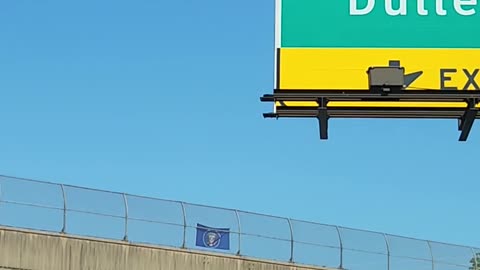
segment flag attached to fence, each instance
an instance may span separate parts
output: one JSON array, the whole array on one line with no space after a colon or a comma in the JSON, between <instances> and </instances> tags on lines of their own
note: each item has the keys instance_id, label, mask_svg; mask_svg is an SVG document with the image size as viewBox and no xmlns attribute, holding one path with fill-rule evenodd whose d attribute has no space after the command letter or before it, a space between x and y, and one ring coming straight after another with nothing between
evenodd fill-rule
<instances>
[{"instance_id":1,"label":"flag attached to fence","mask_svg":"<svg viewBox=\"0 0 480 270\"><path fill-rule=\"evenodd\" d=\"M229 250L229 240L230 228L215 228L206 226L201 224L197 224L196 239L196 245L201 247L205 247L215 249L220 249Z\"/></svg>"}]
</instances>

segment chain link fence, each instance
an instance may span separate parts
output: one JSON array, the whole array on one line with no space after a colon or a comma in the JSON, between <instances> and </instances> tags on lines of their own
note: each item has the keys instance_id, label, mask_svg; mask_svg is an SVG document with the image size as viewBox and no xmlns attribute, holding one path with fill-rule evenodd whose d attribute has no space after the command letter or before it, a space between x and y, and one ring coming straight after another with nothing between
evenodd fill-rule
<instances>
[{"instance_id":1,"label":"chain link fence","mask_svg":"<svg viewBox=\"0 0 480 270\"><path fill-rule=\"evenodd\" d=\"M414 239L380 233L314 223L241 211L138 196L65 185L4 176L0 176L0 225L6 226L72 234L141 243L219 252L256 258L324 267L358 270L480 270L480 249L475 248ZM201 226L213 227L218 235L228 234L228 246L223 248L205 245L205 234L201 235L199 241L199 232L205 232Z\"/></svg>"}]
</instances>

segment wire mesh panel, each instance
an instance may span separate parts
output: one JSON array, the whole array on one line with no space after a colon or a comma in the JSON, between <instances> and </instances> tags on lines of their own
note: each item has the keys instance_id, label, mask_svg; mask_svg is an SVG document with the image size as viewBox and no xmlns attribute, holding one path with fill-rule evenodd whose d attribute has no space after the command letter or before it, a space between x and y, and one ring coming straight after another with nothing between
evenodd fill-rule
<instances>
[{"instance_id":1,"label":"wire mesh panel","mask_svg":"<svg viewBox=\"0 0 480 270\"><path fill-rule=\"evenodd\" d=\"M388 269L388 254L387 245L383 234L343 228L339 228L343 244L343 267L347 269L356 270L383 270Z\"/></svg>"},{"instance_id":2,"label":"wire mesh panel","mask_svg":"<svg viewBox=\"0 0 480 270\"><path fill-rule=\"evenodd\" d=\"M124 238L125 232L125 205L123 197L121 194L100 191L66 186L65 188L67 207L67 231L73 234L106 238L119 240Z\"/></svg>"},{"instance_id":3,"label":"wire mesh panel","mask_svg":"<svg viewBox=\"0 0 480 270\"><path fill-rule=\"evenodd\" d=\"M189 204L185 204L186 222L187 226L186 231L186 247L197 249L233 254L237 253L239 249L239 231L240 233L237 217L235 211L218 208L208 207Z\"/></svg>"},{"instance_id":4,"label":"wire mesh panel","mask_svg":"<svg viewBox=\"0 0 480 270\"><path fill-rule=\"evenodd\" d=\"M291 221L294 237L293 254L295 262L332 268L338 268L341 264L341 245L338 232L336 227L300 221L293 220Z\"/></svg>"},{"instance_id":5,"label":"wire mesh panel","mask_svg":"<svg viewBox=\"0 0 480 270\"><path fill-rule=\"evenodd\" d=\"M183 215L181 203L156 199L126 195L128 210L128 239L132 242L163 245L177 247L181 247L183 243L183 236L184 228Z\"/></svg>"},{"instance_id":6,"label":"wire mesh panel","mask_svg":"<svg viewBox=\"0 0 480 270\"><path fill-rule=\"evenodd\" d=\"M429 247L428 242L419 240L401 237L396 236L386 235L390 250L390 270L432 270L432 265L433 265L431 252Z\"/></svg>"},{"instance_id":7,"label":"wire mesh panel","mask_svg":"<svg viewBox=\"0 0 480 270\"><path fill-rule=\"evenodd\" d=\"M329 268L340 268L350 270L480 270L480 249L474 248L452 245L314 223L239 211L136 196L15 178L0 176L0 225L23 228L59 232L66 228L65 233L111 239L124 239L136 243L143 243L204 250L286 262L298 263Z\"/></svg>"},{"instance_id":8,"label":"wire mesh panel","mask_svg":"<svg viewBox=\"0 0 480 270\"><path fill-rule=\"evenodd\" d=\"M240 221L242 232L241 238L242 244L242 255L281 261L286 262L290 260L291 256L291 235L289 223L287 219L243 212L239 212Z\"/></svg>"},{"instance_id":9,"label":"wire mesh panel","mask_svg":"<svg viewBox=\"0 0 480 270\"><path fill-rule=\"evenodd\" d=\"M62 186L48 183L34 182L26 180L9 178L0 176L0 224L7 226L32 229L60 232L63 227L63 197L61 187Z\"/></svg>"},{"instance_id":10,"label":"wire mesh panel","mask_svg":"<svg viewBox=\"0 0 480 270\"><path fill-rule=\"evenodd\" d=\"M474 257L474 254L471 248L440 243L430 242L430 244L434 260L434 270L468 270L472 266L471 262Z\"/></svg>"}]
</instances>

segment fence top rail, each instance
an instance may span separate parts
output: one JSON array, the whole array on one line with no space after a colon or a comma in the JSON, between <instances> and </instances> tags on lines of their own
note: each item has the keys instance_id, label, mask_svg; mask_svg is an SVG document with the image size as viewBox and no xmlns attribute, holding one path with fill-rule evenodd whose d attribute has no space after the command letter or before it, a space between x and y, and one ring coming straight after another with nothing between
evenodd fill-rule
<instances>
[{"instance_id":1,"label":"fence top rail","mask_svg":"<svg viewBox=\"0 0 480 270\"><path fill-rule=\"evenodd\" d=\"M288 220L296 222L301 222L319 226L323 226L368 233L400 238L408 240L413 240L433 244L446 245L446 246L470 249L476 253L480 253L480 248L478 247L438 241L423 239L380 232L363 229L354 228L336 225L305 220L293 219L285 217L247 211L236 209L192 203L177 200L165 199L140 195L131 194L124 192L112 191L99 189L60 183L35 179L24 178L20 177L4 175L0 174L0 181L3 177L5 179L14 180L62 187L68 187L82 190L86 190L104 193L114 194L124 196L128 196L152 200L168 202L206 208L222 210L253 215L273 218L276 219ZM4 192L0 187L0 191Z\"/></svg>"}]
</instances>

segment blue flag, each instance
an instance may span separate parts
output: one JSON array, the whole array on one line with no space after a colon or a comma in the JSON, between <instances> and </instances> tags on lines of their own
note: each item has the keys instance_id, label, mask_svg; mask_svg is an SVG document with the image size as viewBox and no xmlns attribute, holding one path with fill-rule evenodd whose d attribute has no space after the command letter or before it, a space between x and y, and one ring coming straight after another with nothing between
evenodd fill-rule
<instances>
[{"instance_id":1,"label":"blue flag","mask_svg":"<svg viewBox=\"0 0 480 270\"><path fill-rule=\"evenodd\" d=\"M214 228L205 226L201 224L197 224L196 239L196 245L201 247L205 247L215 249L220 249L229 250L229 238L230 228Z\"/></svg>"}]
</instances>

